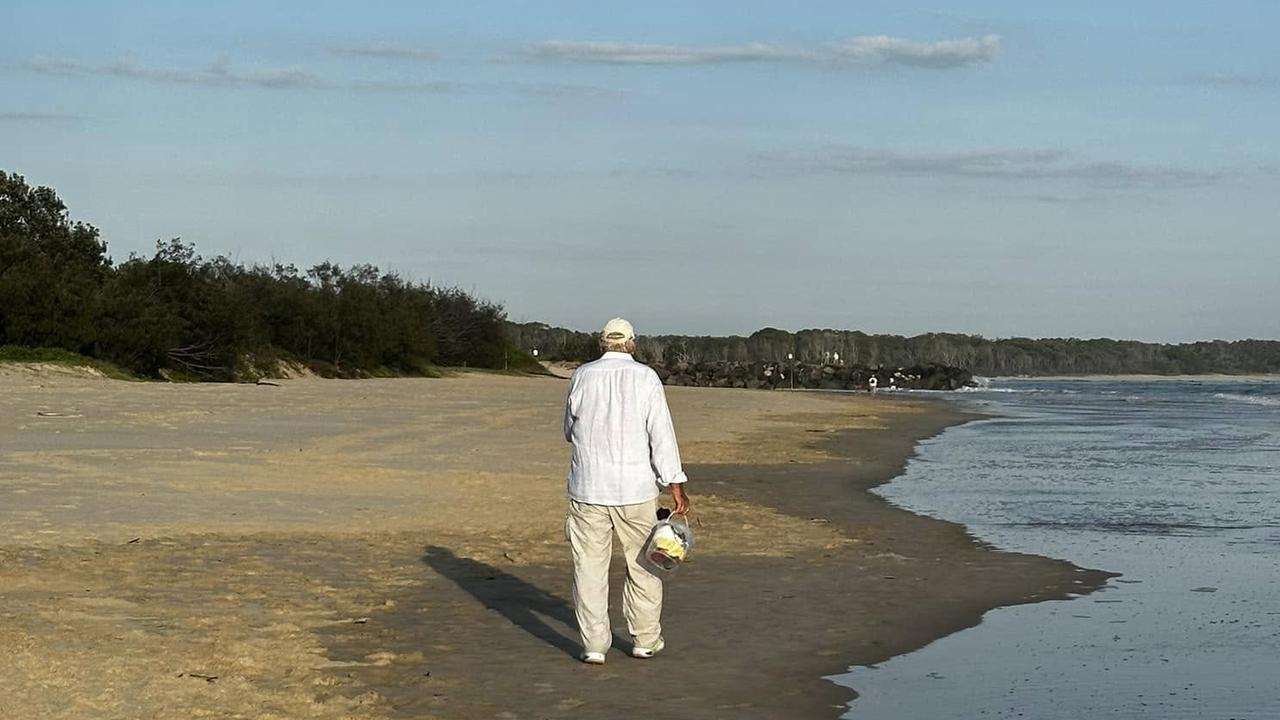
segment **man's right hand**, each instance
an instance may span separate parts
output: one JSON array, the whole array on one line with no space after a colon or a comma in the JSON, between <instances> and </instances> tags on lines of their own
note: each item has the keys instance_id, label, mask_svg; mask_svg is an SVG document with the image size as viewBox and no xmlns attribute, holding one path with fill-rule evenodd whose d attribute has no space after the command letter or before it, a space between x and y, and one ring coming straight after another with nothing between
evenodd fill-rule
<instances>
[{"instance_id":1,"label":"man's right hand","mask_svg":"<svg viewBox=\"0 0 1280 720\"><path fill-rule=\"evenodd\" d=\"M683 483L679 483L670 485L670 492L675 505L673 512L674 514L683 515L687 514L690 507L689 500L683 488Z\"/></svg>"}]
</instances>

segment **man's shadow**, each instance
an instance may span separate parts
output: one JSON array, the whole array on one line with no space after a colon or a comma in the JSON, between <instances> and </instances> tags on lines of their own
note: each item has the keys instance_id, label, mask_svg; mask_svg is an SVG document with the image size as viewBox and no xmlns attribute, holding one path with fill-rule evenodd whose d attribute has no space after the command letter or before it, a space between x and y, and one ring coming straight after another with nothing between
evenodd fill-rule
<instances>
[{"instance_id":1,"label":"man's shadow","mask_svg":"<svg viewBox=\"0 0 1280 720\"><path fill-rule=\"evenodd\" d=\"M446 548L428 545L421 560L442 576L447 577L487 607L500 613L511 622L535 637L576 658L581 650L578 640L566 636L545 621L544 617L556 620L571 628L576 628L576 620L571 603L539 588L516 576L483 562L458 556ZM613 646L626 650L631 645L614 633Z\"/></svg>"}]
</instances>

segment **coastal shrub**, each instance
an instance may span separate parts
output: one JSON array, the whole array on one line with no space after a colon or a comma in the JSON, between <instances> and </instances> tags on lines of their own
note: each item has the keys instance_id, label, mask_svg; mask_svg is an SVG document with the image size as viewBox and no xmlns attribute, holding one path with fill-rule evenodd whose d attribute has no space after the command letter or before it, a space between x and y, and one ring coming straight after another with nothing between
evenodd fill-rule
<instances>
[{"instance_id":1,"label":"coastal shrub","mask_svg":"<svg viewBox=\"0 0 1280 720\"><path fill-rule=\"evenodd\" d=\"M114 265L96 227L69 219L66 208L51 188L30 188L21 176L0 171L0 343L61 349L112 362L141 375L226 380L270 374L281 361L324 369L323 374L345 377L403 374L436 374L437 365L503 368L509 346L504 336L506 317L502 307L463 291L411 281L366 264L344 267L326 261L304 271L291 264L245 265L221 256L205 259L194 246L177 238L158 242L152 256L133 255Z\"/></svg>"},{"instance_id":2,"label":"coastal shrub","mask_svg":"<svg viewBox=\"0 0 1280 720\"><path fill-rule=\"evenodd\" d=\"M96 337L94 298L110 269L106 246L93 226L70 220L65 206L53 190L43 187L30 187L21 176L0 170L0 344L59 347L79 352L89 351Z\"/></svg>"}]
</instances>

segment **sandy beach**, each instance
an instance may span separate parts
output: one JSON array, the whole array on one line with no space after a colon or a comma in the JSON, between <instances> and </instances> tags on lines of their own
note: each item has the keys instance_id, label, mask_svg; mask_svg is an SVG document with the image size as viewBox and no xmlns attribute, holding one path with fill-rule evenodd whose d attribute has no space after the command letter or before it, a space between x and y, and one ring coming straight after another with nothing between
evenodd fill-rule
<instances>
[{"instance_id":1,"label":"sandy beach","mask_svg":"<svg viewBox=\"0 0 1280 720\"><path fill-rule=\"evenodd\" d=\"M945 402L860 396L669 387L668 394L690 480L697 554L668 584L666 653L648 662L614 651L603 668L576 663L563 518L567 446L560 435L564 380L474 373L444 379L298 380L265 385L135 383L7 367L0 370L0 640L8 655L0 686L1 718L609 718L641 707L686 718L835 718L844 710L850 692L821 678L856 664L875 663L977 622L988 608L1089 591L1106 578L1059 561L980 548L961 527L897 510L865 490L898 474L918 441L968 418ZM615 636L626 635L615 612Z\"/></svg>"}]
</instances>

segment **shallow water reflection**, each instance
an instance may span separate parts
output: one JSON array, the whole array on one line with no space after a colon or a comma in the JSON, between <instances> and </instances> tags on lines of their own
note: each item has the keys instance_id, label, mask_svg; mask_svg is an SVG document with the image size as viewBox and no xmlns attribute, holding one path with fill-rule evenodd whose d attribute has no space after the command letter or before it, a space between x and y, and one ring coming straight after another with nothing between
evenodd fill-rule
<instances>
[{"instance_id":1,"label":"shallow water reflection","mask_svg":"<svg viewBox=\"0 0 1280 720\"><path fill-rule=\"evenodd\" d=\"M1226 383L1178 382L1012 381L972 397L1011 417L957 428L924 445L904 476L880 491L895 504L967 525L976 536L997 546L1068 559L1074 563L1123 573L1107 590L1079 599L995 610L979 626L873 668L856 668L838 680L861 693L846 716L856 718L1280 718L1280 519L1280 381Z\"/></svg>"}]
</instances>

